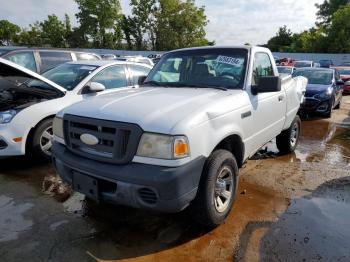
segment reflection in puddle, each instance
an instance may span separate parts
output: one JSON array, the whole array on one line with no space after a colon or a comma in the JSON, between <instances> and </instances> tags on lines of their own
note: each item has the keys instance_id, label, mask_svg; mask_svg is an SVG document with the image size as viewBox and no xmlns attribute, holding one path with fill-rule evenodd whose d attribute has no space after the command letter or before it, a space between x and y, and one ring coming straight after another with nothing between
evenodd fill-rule
<instances>
[{"instance_id":1,"label":"reflection in puddle","mask_svg":"<svg viewBox=\"0 0 350 262\"><path fill-rule=\"evenodd\" d=\"M17 204L15 202L12 198L2 195L0 198L0 243L17 239L19 234L24 231L29 230L33 224L32 220L24 219L24 213L30 210L33 206L31 203Z\"/></svg>"},{"instance_id":2,"label":"reflection in puddle","mask_svg":"<svg viewBox=\"0 0 350 262\"><path fill-rule=\"evenodd\" d=\"M274 140L271 142L254 156L253 155L252 160L275 158L279 161L292 162L319 162L323 161L329 164L335 164L350 165L350 130L343 126L334 124L326 121L319 120L317 121L308 121L302 122L302 130L298 147L294 153L286 156L280 156Z\"/></svg>"}]
</instances>

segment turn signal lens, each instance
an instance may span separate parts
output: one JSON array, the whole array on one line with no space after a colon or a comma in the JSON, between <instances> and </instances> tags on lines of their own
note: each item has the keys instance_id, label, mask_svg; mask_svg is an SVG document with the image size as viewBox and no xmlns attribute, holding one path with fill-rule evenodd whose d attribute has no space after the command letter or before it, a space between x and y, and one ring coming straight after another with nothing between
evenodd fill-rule
<instances>
[{"instance_id":1,"label":"turn signal lens","mask_svg":"<svg viewBox=\"0 0 350 262\"><path fill-rule=\"evenodd\" d=\"M16 137L18 138L13 138L13 141L17 143L22 142L22 137Z\"/></svg>"},{"instance_id":2,"label":"turn signal lens","mask_svg":"<svg viewBox=\"0 0 350 262\"><path fill-rule=\"evenodd\" d=\"M189 147L187 138L183 137L177 137L179 138L175 138L174 145L174 157L177 158L183 158L189 156Z\"/></svg>"}]
</instances>

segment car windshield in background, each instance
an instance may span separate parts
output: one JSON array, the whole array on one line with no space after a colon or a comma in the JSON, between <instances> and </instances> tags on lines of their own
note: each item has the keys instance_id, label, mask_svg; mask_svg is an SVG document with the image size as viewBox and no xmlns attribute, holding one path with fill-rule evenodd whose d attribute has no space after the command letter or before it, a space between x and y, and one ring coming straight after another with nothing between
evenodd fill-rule
<instances>
[{"instance_id":1,"label":"car windshield in background","mask_svg":"<svg viewBox=\"0 0 350 262\"><path fill-rule=\"evenodd\" d=\"M293 77L300 76L306 77L308 80L308 84L312 84L329 85L332 83L333 75L333 71L331 70L297 70L293 75Z\"/></svg>"},{"instance_id":2,"label":"car windshield in background","mask_svg":"<svg viewBox=\"0 0 350 262\"><path fill-rule=\"evenodd\" d=\"M338 69L339 74L342 75L350 75L350 69Z\"/></svg>"},{"instance_id":3,"label":"car windshield in background","mask_svg":"<svg viewBox=\"0 0 350 262\"><path fill-rule=\"evenodd\" d=\"M296 62L294 65L294 67L298 68L307 67L311 67L311 62L304 61L306 62L302 61L298 61L300 62Z\"/></svg>"},{"instance_id":4,"label":"car windshield in background","mask_svg":"<svg viewBox=\"0 0 350 262\"><path fill-rule=\"evenodd\" d=\"M288 67L278 67L278 72L281 74L292 74L292 68Z\"/></svg>"},{"instance_id":5,"label":"car windshield in background","mask_svg":"<svg viewBox=\"0 0 350 262\"><path fill-rule=\"evenodd\" d=\"M61 65L56 67L44 73L43 76L59 85L68 90L72 90L73 89L86 77L98 67L96 66L76 64L63 64Z\"/></svg>"},{"instance_id":6,"label":"car windshield in background","mask_svg":"<svg viewBox=\"0 0 350 262\"><path fill-rule=\"evenodd\" d=\"M219 48L217 49L210 49L188 50L172 52L165 55L162 58L149 75L145 81L145 85L149 85L169 87L185 87L204 88L241 89L243 88L247 61L247 49L239 49Z\"/></svg>"}]
</instances>

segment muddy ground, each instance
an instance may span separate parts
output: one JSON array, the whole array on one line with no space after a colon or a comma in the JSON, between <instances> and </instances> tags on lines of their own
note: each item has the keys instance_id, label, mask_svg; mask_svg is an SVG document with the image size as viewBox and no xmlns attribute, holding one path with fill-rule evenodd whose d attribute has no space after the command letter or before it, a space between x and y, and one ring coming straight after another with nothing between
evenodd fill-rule
<instances>
[{"instance_id":1,"label":"muddy ground","mask_svg":"<svg viewBox=\"0 0 350 262\"><path fill-rule=\"evenodd\" d=\"M249 161L241 171L239 191L233 210L225 223L214 230L204 229L192 222L187 212L175 215L159 214L122 207L105 206L97 208L86 202L83 196L77 193L72 195L68 189L57 183L51 164L38 164L24 158L16 158L0 160L0 261L191 261L350 261L350 96L344 98L342 108L335 111L334 116L329 120L314 118L303 121L301 140L296 152L287 156L279 156L273 142Z\"/></svg>"}]
</instances>

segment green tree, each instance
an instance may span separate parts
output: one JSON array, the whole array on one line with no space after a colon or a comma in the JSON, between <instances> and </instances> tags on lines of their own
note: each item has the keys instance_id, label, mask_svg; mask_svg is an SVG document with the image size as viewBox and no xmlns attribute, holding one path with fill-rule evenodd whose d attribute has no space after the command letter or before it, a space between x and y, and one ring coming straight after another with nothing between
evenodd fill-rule
<instances>
[{"instance_id":1,"label":"green tree","mask_svg":"<svg viewBox=\"0 0 350 262\"><path fill-rule=\"evenodd\" d=\"M321 4L316 4L316 6L318 9L317 13L316 14L319 21L318 25L326 26L330 25L332 18L333 14L342 6L349 4L349 0L323 0L325 1Z\"/></svg>"},{"instance_id":2,"label":"green tree","mask_svg":"<svg viewBox=\"0 0 350 262\"><path fill-rule=\"evenodd\" d=\"M121 31L121 27L122 17L120 4L119 0L101 0L97 1L93 0L75 0L78 5L79 11L76 16L80 24L81 29L84 33L84 37L92 41L94 47L99 48L115 48L121 41L122 36Z\"/></svg>"},{"instance_id":3,"label":"green tree","mask_svg":"<svg viewBox=\"0 0 350 262\"><path fill-rule=\"evenodd\" d=\"M22 29L22 30L18 36L16 42L17 44L27 46L42 46L43 44L42 34L42 30L41 26L39 22L35 22L37 23L31 24L29 25L29 29Z\"/></svg>"},{"instance_id":4,"label":"green tree","mask_svg":"<svg viewBox=\"0 0 350 262\"><path fill-rule=\"evenodd\" d=\"M328 40L328 51L331 52L343 53L350 52L350 18L349 20L350 14L350 5L342 6L338 11L336 11L333 15L330 27L329 28L327 40Z\"/></svg>"},{"instance_id":5,"label":"green tree","mask_svg":"<svg viewBox=\"0 0 350 262\"><path fill-rule=\"evenodd\" d=\"M0 45L10 45L16 39L17 35L20 31L21 30L20 27L12 23L7 20L0 20Z\"/></svg>"},{"instance_id":6,"label":"green tree","mask_svg":"<svg viewBox=\"0 0 350 262\"><path fill-rule=\"evenodd\" d=\"M137 50L141 50L150 45L153 50L155 47L155 12L157 11L156 4L156 0L131 0L130 4L132 8L132 16L128 18L130 34L134 40L135 44Z\"/></svg>"},{"instance_id":7,"label":"green tree","mask_svg":"<svg viewBox=\"0 0 350 262\"><path fill-rule=\"evenodd\" d=\"M285 24L284 26L279 28L278 31L275 36L270 39L267 44L267 46L271 51L276 52L284 52L292 43L292 38L293 34L290 29L289 30Z\"/></svg>"},{"instance_id":8,"label":"green tree","mask_svg":"<svg viewBox=\"0 0 350 262\"><path fill-rule=\"evenodd\" d=\"M65 43L66 41L66 25L61 21L59 19L56 15L49 15L47 19L40 23L40 24L42 28L42 36L44 43L49 45L52 47L66 47Z\"/></svg>"},{"instance_id":9,"label":"green tree","mask_svg":"<svg viewBox=\"0 0 350 262\"><path fill-rule=\"evenodd\" d=\"M178 0L159 0L159 7L156 13L155 18L156 18L155 31L156 40L155 45L157 50L168 50L176 48L190 47L197 46L208 45L209 43L205 36L206 36L205 27L208 22L205 12L205 7L197 7L194 0L188 0L184 1Z\"/></svg>"}]
</instances>

